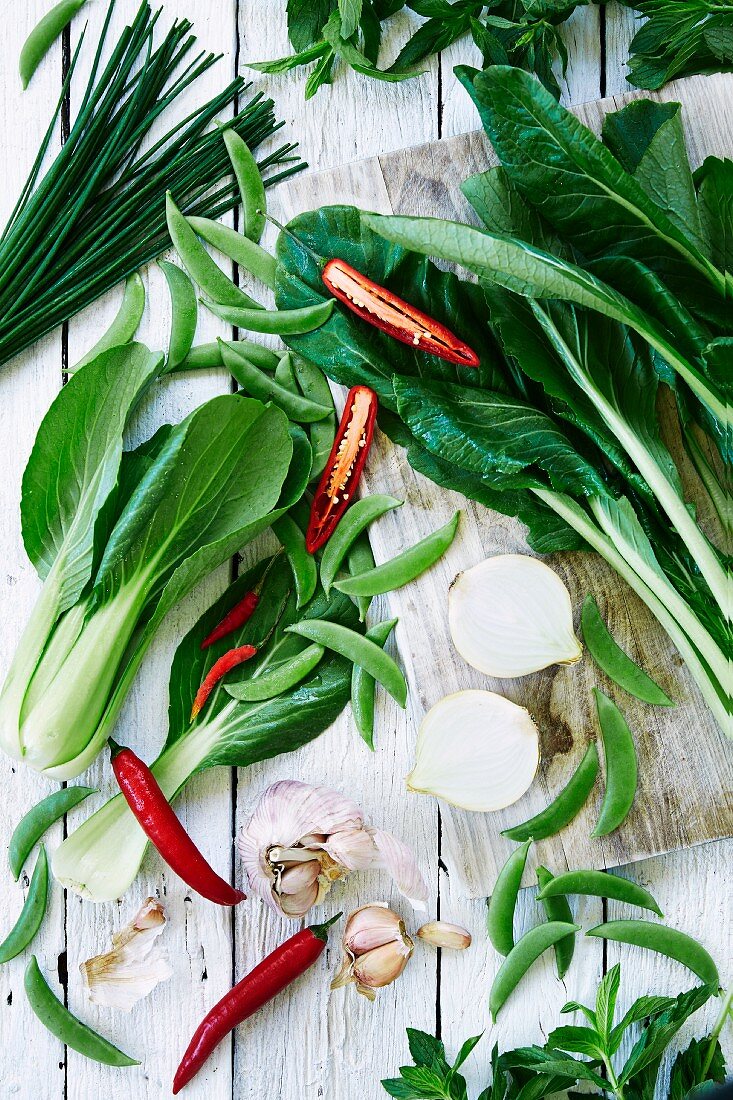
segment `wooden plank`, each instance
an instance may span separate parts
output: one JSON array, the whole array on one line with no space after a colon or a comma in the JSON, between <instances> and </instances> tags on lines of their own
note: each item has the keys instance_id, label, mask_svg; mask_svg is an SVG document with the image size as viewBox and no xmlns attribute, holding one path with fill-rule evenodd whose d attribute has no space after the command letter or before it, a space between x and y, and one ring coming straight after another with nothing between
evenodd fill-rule
<instances>
[{"instance_id":1,"label":"wooden plank","mask_svg":"<svg viewBox=\"0 0 733 1100\"><path fill-rule=\"evenodd\" d=\"M95 905L69 893L67 923L70 1008L143 1063L122 1075L69 1051L69 1097L119 1095L124 1087L138 1100L167 1095L181 1055L204 1013L230 988L232 951L231 912L195 896L163 863L154 851L149 851L135 884L120 902ZM172 978L127 1014L88 1005L77 970L82 961L108 948L111 933L130 920L148 895L163 899L170 921L163 938L174 972ZM228 583L231 567L225 564L168 616L148 654L117 725L116 739L135 748L145 760L152 760L165 739L167 727L167 687L171 661L179 640ZM228 876L231 858L231 771L217 768L194 780L176 804L176 812L212 864ZM234 69L231 47L235 0L225 0L214 9L206 0L187 0L182 14L193 21L200 49L223 52L225 57L181 96L154 131L159 136L232 80ZM224 370L177 376L160 384L144 403L132 426L130 443L146 438L164 421L177 422L209 398L230 391L230 381ZM170 323L170 301L165 280L155 264L144 273L149 302L138 337L152 348L166 348ZM119 304L120 287L69 325L69 358L72 363L98 338ZM227 1100L231 1097L231 1043L224 1043L189 1088L192 1099ZM88 774L107 798L117 791L106 753L101 754ZM202 308L196 342L207 342L232 331ZM107 6L90 6L88 40L94 43ZM112 42L135 9L118 4L110 33ZM161 17L158 37L166 31L175 13L166 8ZM84 52L85 75L92 51ZM81 75L75 89L83 87Z\"/></svg>"},{"instance_id":2,"label":"wooden plank","mask_svg":"<svg viewBox=\"0 0 733 1100\"><path fill-rule=\"evenodd\" d=\"M638 738L642 767L638 802L620 835L599 842L587 839L598 807L593 799L570 830L541 846L538 857L559 868L568 864L612 866L727 834L730 828L731 761L723 740L668 640L637 598L594 556L577 554L553 559L552 563L567 582L577 609L587 591L594 591L613 631L680 702L675 711L654 711L622 701ZM449 655L452 651L445 614L447 588L454 574L491 553L525 550L521 524L468 503L460 535L444 559L416 584L390 596L390 608L401 617L397 641L413 687L410 715L417 724L423 709L446 693L470 686L494 687L531 709L543 736L543 763L539 780L518 807L495 815L467 814L447 808L443 813L446 858L452 875L460 879L471 897L487 894L511 846L497 836L500 829L535 813L566 779L584 751L593 722L590 688L600 679L589 661L573 669L550 669L536 677L502 684L491 682ZM485 137L472 133L422 147L390 153L377 158L384 184L371 191L370 207L399 212L469 217L467 205L458 191L460 180L491 162ZM733 142L733 79L728 76L685 80L666 87L660 99L681 99L686 106L691 153L695 163L709 153L724 153ZM401 453L382 440L376 477L367 477L367 488L407 499L414 535L425 535L464 502L413 474ZM377 172L374 161L364 161L356 166L321 174L316 181L297 178L282 188L289 215L327 201L351 202L354 177L359 179L360 198ZM373 530L373 544L378 561L397 553L404 544L404 516L388 515ZM575 109L584 122L599 130L604 113L629 100L625 96ZM649 816L643 807L664 804L665 815ZM694 759L685 751L693 728L697 747ZM664 770L654 763L662 758L668 763ZM383 205L385 187L390 207Z\"/></svg>"},{"instance_id":3,"label":"wooden plank","mask_svg":"<svg viewBox=\"0 0 733 1100\"><path fill-rule=\"evenodd\" d=\"M3 441L3 476L0 488L0 553L2 557L3 627L0 637L0 680L4 678L41 585L23 549L19 522L20 482L38 426L61 382L61 333L54 332L0 370L0 437ZM0 969L0 1029L2 1053L0 1057L0 1096L37 1097L38 1080L29 1083L28 1065L43 1066L45 1094L52 1100L65 1096L65 1049L39 1023L30 1009L23 988L23 973L32 952L37 954L41 968L55 986L65 947L63 893L54 889L41 934L31 948ZM3 38L5 64L2 101L2 132L4 136L3 186L0 190L0 224L5 225L34 160L61 83L61 48L55 48L35 75L26 92L22 92L16 68L18 55L28 32L47 9L46 0L30 0L5 23ZM20 911L36 858L33 854L19 884L13 882L5 856L7 842L21 815L57 786L0 754L0 781L5 796L0 801L0 835L3 839L0 867L0 940L13 925ZM48 837L49 848L55 847L63 835L59 824ZM55 156L60 146L60 130L52 141L49 157Z\"/></svg>"}]
</instances>

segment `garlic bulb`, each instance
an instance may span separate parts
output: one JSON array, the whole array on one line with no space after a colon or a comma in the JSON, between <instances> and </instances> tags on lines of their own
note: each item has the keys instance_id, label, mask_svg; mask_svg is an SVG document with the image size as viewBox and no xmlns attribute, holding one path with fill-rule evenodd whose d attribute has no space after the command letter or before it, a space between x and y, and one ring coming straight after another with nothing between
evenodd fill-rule
<instances>
[{"instance_id":1,"label":"garlic bulb","mask_svg":"<svg viewBox=\"0 0 733 1100\"><path fill-rule=\"evenodd\" d=\"M428 793L466 810L493 811L509 806L521 798L532 783L539 761L539 738L537 729L527 710L493 692L477 690L467 690L444 697L424 717L417 739L415 765L407 780L408 789L414 792Z\"/></svg>"},{"instance_id":2,"label":"garlic bulb","mask_svg":"<svg viewBox=\"0 0 733 1100\"><path fill-rule=\"evenodd\" d=\"M573 664L582 658L582 648L573 630L571 599L567 589L555 572L536 558L513 554L493 556L457 576L449 590L449 628L454 645L466 662L487 675L499 678L516 678L538 671L554 664Z\"/></svg>"}]
</instances>

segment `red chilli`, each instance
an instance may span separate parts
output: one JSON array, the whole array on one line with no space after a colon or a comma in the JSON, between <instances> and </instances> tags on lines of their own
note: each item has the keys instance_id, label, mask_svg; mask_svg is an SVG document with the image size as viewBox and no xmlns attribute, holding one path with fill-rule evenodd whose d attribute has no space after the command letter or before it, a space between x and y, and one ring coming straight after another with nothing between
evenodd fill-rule
<instances>
[{"instance_id":1,"label":"red chilli","mask_svg":"<svg viewBox=\"0 0 733 1100\"><path fill-rule=\"evenodd\" d=\"M243 646L231 649L217 660L207 674L196 695L192 708L190 721L194 721L207 701L215 686L229 671L255 656L258 651L256 647L248 644Z\"/></svg>"},{"instance_id":2,"label":"red chilli","mask_svg":"<svg viewBox=\"0 0 733 1100\"><path fill-rule=\"evenodd\" d=\"M259 603L260 595L258 590L254 589L246 594L243 599L234 606L221 621L202 642L200 646L201 650L206 649L223 638L244 626L252 616Z\"/></svg>"},{"instance_id":3,"label":"red chilli","mask_svg":"<svg viewBox=\"0 0 733 1100\"><path fill-rule=\"evenodd\" d=\"M323 282L333 295L358 316L401 342L450 362L478 368L480 361L476 353L445 326L375 282L341 259L335 258L328 261L322 273Z\"/></svg>"},{"instance_id":4,"label":"red chilli","mask_svg":"<svg viewBox=\"0 0 733 1100\"><path fill-rule=\"evenodd\" d=\"M365 464L374 433L378 403L376 394L369 387L357 386L350 390L333 447L313 500L306 537L306 548L312 554L327 542L352 498Z\"/></svg>"},{"instance_id":5,"label":"red chilli","mask_svg":"<svg viewBox=\"0 0 733 1100\"><path fill-rule=\"evenodd\" d=\"M121 747L110 741L113 771L122 792L133 814L148 838L168 865L192 889L205 898L220 905L233 906L245 899L246 895L233 887L215 872L178 820L152 772L132 750Z\"/></svg>"},{"instance_id":6,"label":"red chilli","mask_svg":"<svg viewBox=\"0 0 733 1100\"><path fill-rule=\"evenodd\" d=\"M172 1092L177 1095L197 1073L218 1045L237 1026L252 1015L306 971L316 962L326 947L329 927L340 917L340 913L328 922L302 930L278 947L216 1004L203 1020L194 1034L175 1075Z\"/></svg>"}]
</instances>

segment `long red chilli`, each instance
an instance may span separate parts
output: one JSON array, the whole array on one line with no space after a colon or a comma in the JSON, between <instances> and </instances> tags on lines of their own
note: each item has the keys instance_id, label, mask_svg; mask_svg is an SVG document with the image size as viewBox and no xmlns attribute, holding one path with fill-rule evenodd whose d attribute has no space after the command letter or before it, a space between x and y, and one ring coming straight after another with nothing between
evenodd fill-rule
<instances>
[{"instance_id":1,"label":"long red chilli","mask_svg":"<svg viewBox=\"0 0 733 1100\"><path fill-rule=\"evenodd\" d=\"M133 814L148 838L168 865L195 891L207 899L220 905L233 906L245 899L246 895L233 887L214 871L179 821L151 771L135 753L110 741L113 771L122 792Z\"/></svg>"},{"instance_id":2,"label":"long red chilli","mask_svg":"<svg viewBox=\"0 0 733 1100\"><path fill-rule=\"evenodd\" d=\"M196 1030L175 1075L172 1091L175 1096L194 1077L218 1045L237 1026L252 1015L306 971L316 962L326 947L329 927L342 915L338 914L328 922L302 930L277 948L259 964L213 1007Z\"/></svg>"},{"instance_id":3,"label":"long red chilli","mask_svg":"<svg viewBox=\"0 0 733 1100\"><path fill-rule=\"evenodd\" d=\"M365 386L355 386L349 392L334 444L312 502L309 522L306 537L306 548L312 554L327 542L351 500L363 470L372 440L377 416L378 399L373 390Z\"/></svg>"},{"instance_id":4,"label":"long red chilli","mask_svg":"<svg viewBox=\"0 0 733 1100\"><path fill-rule=\"evenodd\" d=\"M200 646L202 650L207 648L231 633L239 629L249 621L258 605L260 597L259 593L256 589L247 593L227 614L202 642Z\"/></svg>"},{"instance_id":5,"label":"long red chilli","mask_svg":"<svg viewBox=\"0 0 733 1100\"><path fill-rule=\"evenodd\" d=\"M332 258L324 267L322 279L327 288L350 310L367 322L401 342L450 362L465 366L478 367L480 360L474 351L444 325L394 294L339 258Z\"/></svg>"}]
</instances>

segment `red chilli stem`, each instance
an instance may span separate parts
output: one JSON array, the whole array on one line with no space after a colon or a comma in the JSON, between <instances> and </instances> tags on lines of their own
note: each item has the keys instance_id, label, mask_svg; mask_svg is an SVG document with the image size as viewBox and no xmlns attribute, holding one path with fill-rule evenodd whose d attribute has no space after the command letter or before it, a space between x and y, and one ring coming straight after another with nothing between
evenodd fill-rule
<instances>
[{"instance_id":1,"label":"red chilli stem","mask_svg":"<svg viewBox=\"0 0 733 1100\"><path fill-rule=\"evenodd\" d=\"M233 906L245 899L246 895L233 887L215 872L179 821L150 769L131 749L120 747L111 741L112 767L120 789L132 812L145 834L167 864L190 888L209 900L220 905Z\"/></svg>"},{"instance_id":2,"label":"red chilli stem","mask_svg":"<svg viewBox=\"0 0 733 1100\"><path fill-rule=\"evenodd\" d=\"M193 704L190 718L191 722L195 720L204 706L216 685L228 672L255 656L258 651L256 647L249 645L244 645L230 650L219 658L214 664L206 676L197 693Z\"/></svg>"}]
</instances>

